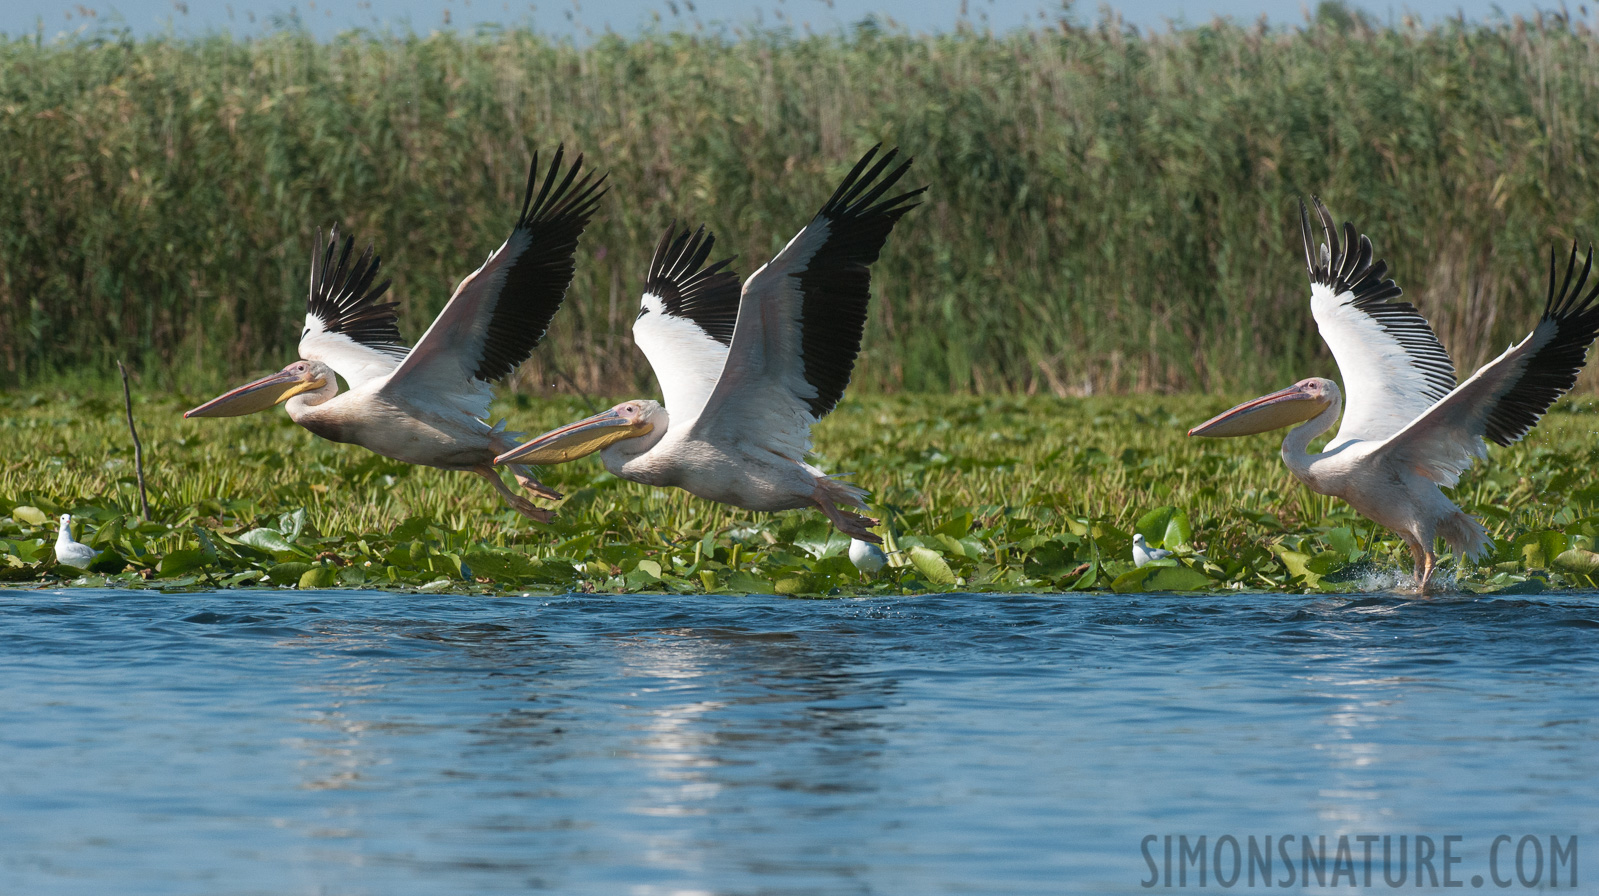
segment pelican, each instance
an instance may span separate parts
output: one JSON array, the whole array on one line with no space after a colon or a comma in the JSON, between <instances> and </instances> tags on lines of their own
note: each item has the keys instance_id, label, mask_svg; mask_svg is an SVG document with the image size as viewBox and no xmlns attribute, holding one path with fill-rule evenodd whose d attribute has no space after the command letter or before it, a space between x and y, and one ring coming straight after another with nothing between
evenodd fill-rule
<instances>
[{"instance_id":1,"label":"pelican","mask_svg":"<svg viewBox=\"0 0 1599 896\"><path fill-rule=\"evenodd\" d=\"M1584 295L1593 260L1591 246L1576 280L1576 244L1557 292L1555 256L1552 251L1545 311L1530 334L1457 386L1452 362L1425 319L1408 303L1390 301L1401 294L1380 260L1374 262L1371 242L1346 221L1341 244L1331 216L1319 199L1313 199L1325 239L1314 254L1309 216L1301 202L1301 224L1311 284L1313 314L1343 376L1349 404L1339 431L1320 453L1309 453L1310 442L1332 428L1343 410L1343 394L1333 380L1314 377L1236 407L1188 431L1190 436L1241 436L1298 424L1284 439L1280 453L1292 474L1314 492L1341 498L1361 514L1399 534L1413 553L1417 591L1428 592L1436 567L1435 538L1441 536L1458 555L1477 559L1492 546L1484 528L1443 494L1476 459L1487 457L1485 438L1506 447L1522 439L1560 395L1572 388L1599 327L1599 282Z\"/></svg>"},{"instance_id":2,"label":"pelican","mask_svg":"<svg viewBox=\"0 0 1599 896\"><path fill-rule=\"evenodd\" d=\"M97 553L94 549L73 539L71 532L71 516L63 513L60 518L60 526L55 547L57 564L82 569L87 568Z\"/></svg>"},{"instance_id":3,"label":"pelican","mask_svg":"<svg viewBox=\"0 0 1599 896\"><path fill-rule=\"evenodd\" d=\"M666 406L646 399L624 402L603 413L552 431L499 456L495 462L560 463L598 451L606 468L618 477L651 485L677 487L709 500L762 512L817 507L843 533L875 544L882 539L868 530L876 521L845 508L866 509L863 489L827 475L804 460L811 448L810 429L840 401L857 356L870 295L869 265L876 260L892 228L926 187L883 199L909 168L910 159L890 170L897 149L874 161L876 146L860 160L813 219L773 259L750 276L740 292L727 260L704 267L715 239L704 232L674 234L675 224L664 233L652 261L633 334L659 379Z\"/></svg>"},{"instance_id":4,"label":"pelican","mask_svg":"<svg viewBox=\"0 0 1599 896\"><path fill-rule=\"evenodd\" d=\"M597 206L606 177L578 176L584 160L580 154L563 176L561 146L540 185L538 157L534 156L520 215L506 241L458 285L445 306L414 348L407 349L397 328L396 302L379 302L389 281L374 286L380 263L370 247L351 263L354 239L347 236L340 252L336 227L324 247L319 232L312 258L309 299L297 362L184 413L186 418L249 415L283 402L291 419L323 439L356 444L402 462L475 473L487 480L510 506L531 519L547 522L553 514L510 491L493 467L494 456L516 447L518 435L488 422L491 387L525 361L543 336L572 279L577 242ZM533 494L554 499L561 495L537 482L529 470L519 464L511 469L519 484ZM340 393L335 373L345 379L349 391Z\"/></svg>"}]
</instances>

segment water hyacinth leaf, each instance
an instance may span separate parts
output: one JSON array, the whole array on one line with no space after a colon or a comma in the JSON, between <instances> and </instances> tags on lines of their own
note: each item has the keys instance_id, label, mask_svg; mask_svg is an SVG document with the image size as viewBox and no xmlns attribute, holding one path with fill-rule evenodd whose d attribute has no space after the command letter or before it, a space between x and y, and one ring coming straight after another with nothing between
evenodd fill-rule
<instances>
[{"instance_id":1,"label":"water hyacinth leaf","mask_svg":"<svg viewBox=\"0 0 1599 896\"><path fill-rule=\"evenodd\" d=\"M773 583L773 590L780 595L793 595L809 593L815 590L809 586L805 576L788 576L776 579Z\"/></svg>"},{"instance_id":2,"label":"water hyacinth leaf","mask_svg":"<svg viewBox=\"0 0 1599 896\"><path fill-rule=\"evenodd\" d=\"M1315 587L1319 582L1320 574L1309 568L1310 556L1301 552L1290 550L1280 545L1273 545L1272 551L1290 574L1303 580L1309 587Z\"/></svg>"},{"instance_id":3,"label":"water hyacinth leaf","mask_svg":"<svg viewBox=\"0 0 1599 896\"><path fill-rule=\"evenodd\" d=\"M1208 589L1212 583L1210 579L1201 572L1188 567L1178 566L1169 568L1163 567L1156 568L1152 576L1145 582L1147 591L1186 592Z\"/></svg>"},{"instance_id":4,"label":"water hyacinth leaf","mask_svg":"<svg viewBox=\"0 0 1599 896\"><path fill-rule=\"evenodd\" d=\"M933 530L933 535L943 535L955 539L961 539L970 534L973 522L973 516L969 511L950 518Z\"/></svg>"},{"instance_id":5,"label":"water hyacinth leaf","mask_svg":"<svg viewBox=\"0 0 1599 896\"><path fill-rule=\"evenodd\" d=\"M1550 530L1541 533L1540 542L1545 556L1550 564L1556 558L1570 547L1569 538L1562 532Z\"/></svg>"},{"instance_id":6,"label":"water hyacinth leaf","mask_svg":"<svg viewBox=\"0 0 1599 896\"><path fill-rule=\"evenodd\" d=\"M126 516L120 514L101 524L91 537L80 536L79 540L93 547L104 549L114 546L121 546L122 540L126 534L124 529Z\"/></svg>"},{"instance_id":7,"label":"water hyacinth leaf","mask_svg":"<svg viewBox=\"0 0 1599 896\"><path fill-rule=\"evenodd\" d=\"M1502 595L1535 594L1544 592L1548 587L1542 579L1532 578L1524 581L1518 582L1496 590L1492 593Z\"/></svg>"},{"instance_id":8,"label":"water hyacinth leaf","mask_svg":"<svg viewBox=\"0 0 1599 896\"><path fill-rule=\"evenodd\" d=\"M255 528L237 537L237 542L256 548L269 554L279 561L284 561L305 555L278 531L270 528Z\"/></svg>"},{"instance_id":9,"label":"water hyacinth leaf","mask_svg":"<svg viewBox=\"0 0 1599 896\"><path fill-rule=\"evenodd\" d=\"M1176 510L1169 520L1164 533L1161 546L1167 548L1173 548L1189 545L1192 538L1192 529L1187 514L1180 510Z\"/></svg>"},{"instance_id":10,"label":"water hyacinth leaf","mask_svg":"<svg viewBox=\"0 0 1599 896\"><path fill-rule=\"evenodd\" d=\"M1330 550L1317 553L1304 565L1307 570L1319 576L1326 576L1342 568L1346 563L1344 554L1335 550Z\"/></svg>"},{"instance_id":11,"label":"water hyacinth leaf","mask_svg":"<svg viewBox=\"0 0 1599 896\"><path fill-rule=\"evenodd\" d=\"M1556 556L1554 563L1558 567L1589 576L1599 573L1599 554L1589 550L1574 548L1565 551Z\"/></svg>"},{"instance_id":12,"label":"water hyacinth leaf","mask_svg":"<svg viewBox=\"0 0 1599 896\"><path fill-rule=\"evenodd\" d=\"M1146 513L1135 522L1134 532L1143 536L1145 540L1152 546L1163 547L1166 534L1173 517L1177 513L1176 508L1169 506L1162 506Z\"/></svg>"},{"instance_id":13,"label":"water hyacinth leaf","mask_svg":"<svg viewBox=\"0 0 1599 896\"><path fill-rule=\"evenodd\" d=\"M745 570L736 570L728 577L727 590L738 593L745 593L776 594L775 588L772 583Z\"/></svg>"},{"instance_id":14,"label":"water hyacinth leaf","mask_svg":"<svg viewBox=\"0 0 1599 896\"><path fill-rule=\"evenodd\" d=\"M1342 555L1346 560L1351 561L1359 559L1360 551L1352 529L1348 527L1337 527L1328 532L1326 538L1331 549Z\"/></svg>"},{"instance_id":15,"label":"water hyacinth leaf","mask_svg":"<svg viewBox=\"0 0 1599 896\"><path fill-rule=\"evenodd\" d=\"M91 560L88 570L92 572L103 574L112 574L120 572L128 565L127 560L113 548L107 548Z\"/></svg>"},{"instance_id":16,"label":"water hyacinth leaf","mask_svg":"<svg viewBox=\"0 0 1599 896\"><path fill-rule=\"evenodd\" d=\"M846 555L836 554L817 561L813 566L811 571L813 577L826 579L838 583L851 581L860 574Z\"/></svg>"},{"instance_id":17,"label":"water hyacinth leaf","mask_svg":"<svg viewBox=\"0 0 1599 896\"><path fill-rule=\"evenodd\" d=\"M303 529L307 516L305 508L299 508L289 513L282 514L279 519L278 530L285 540L292 543L298 539Z\"/></svg>"},{"instance_id":18,"label":"water hyacinth leaf","mask_svg":"<svg viewBox=\"0 0 1599 896\"><path fill-rule=\"evenodd\" d=\"M819 559L831 553L847 549L849 542L848 537L841 534L826 520L810 519L799 527L791 541L794 546L806 551L812 556Z\"/></svg>"},{"instance_id":19,"label":"water hyacinth leaf","mask_svg":"<svg viewBox=\"0 0 1599 896\"><path fill-rule=\"evenodd\" d=\"M953 585L957 583L957 578L948 563L940 554L926 547L916 546L910 548L908 553L912 566L932 584L943 585Z\"/></svg>"},{"instance_id":20,"label":"water hyacinth leaf","mask_svg":"<svg viewBox=\"0 0 1599 896\"><path fill-rule=\"evenodd\" d=\"M276 586L295 585L309 571L313 568L312 564L304 562L288 562L274 565L265 570L270 583Z\"/></svg>"},{"instance_id":21,"label":"water hyacinth leaf","mask_svg":"<svg viewBox=\"0 0 1599 896\"><path fill-rule=\"evenodd\" d=\"M1146 566L1120 574L1111 584L1112 590L1118 593L1157 592L1189 592L1207 589L1211 584L1211 580L1201 572L1182 566Z\"/></svg>"},{"instance_id":22,"label":"water hyacinth leaf","mask_svg":"<svg viewBox=\"0 0 1599 896\"><path fill-rule=\"evenodd\" d=\"M463 560L474 572L476 576L487 577L496 581L509 582L532 578L538 575L540 571L539 564L524 554L506 551L476 550L464 555Z\"/></svg>"},{"instance_id":23,"label":"water hyacinth leaf","mask_svg":"<svg viewBox=\"0 0 1599 896\"><path fill-rule=\"evenodd\" d=\"M190 549L170 552L161 560L157 571L162 577L177 576L182 575L205 565L208 559L204 551L196 549Z\"/></svg>"},{"instance_id":24,"label":"water hyacinth leaf","mask_svg":"<svg viewBox=\"0 0 1599 896\"><path fill-rule=\"evenodd\" d=\"M46 513L37 507L30 505L19 505L13 509L11 515L14 520L20 524L30 526L39 526L47 524L50 518Z\"/></svg>"},{"instance_id":25,"label":"water hyacinth leaf","mask_svg":"<svg viewBox=\"0 0 1599 896\"><path fill-rule=\"evenodd\" d=\"M1548 568L1554 560L1569 547L1566 536L1560 532L1552 530L1542 530L1523 534L1514 541L1516 552L1527 566L1533 568Z\"/></svg>"},{"instance_id":26,"label":"water hyacinth leaf","mask_svg":"<svg viewBox=\"0 0 1599 896\"><path fill-rule=\"evenodd\" d=\"M312 589L333 587L337 582L338 571L336 567L323 565L319 565L306 570L298 579L297 586L301 589Z\"/></svg>"}]
</instances>

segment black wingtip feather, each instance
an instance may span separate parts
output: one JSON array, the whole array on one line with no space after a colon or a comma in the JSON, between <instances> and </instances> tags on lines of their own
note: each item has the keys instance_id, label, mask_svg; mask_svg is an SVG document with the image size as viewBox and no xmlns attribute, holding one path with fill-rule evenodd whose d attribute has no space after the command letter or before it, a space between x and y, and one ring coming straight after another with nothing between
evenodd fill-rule
<instances>
[{"instance_id":1,"label":"black wingtip feather","mask_svg":"<svg viewBox=\"0 0 1599 896\"><path fill-rule=\"evenodd\" d=\"M644 287L645 293L657 295L662 301L665 313L690 320L721 344L730 346L736 324L741 288L737 273L727 268L736 257L730 257L706 266L715 239L703 226L692 232L686 228L678 234L675 220L663 233L651 261ZM647 307L640 307L639 318L650 311Z\"/></svg>"},{"instance_id":2,"label":"black wingtip feather","mask_svg":"<svg viewBox=\"0 0 1599 896\"><path fill-rule=\"evenodd\" d=\"M1573 387L1585 363L1588 350L1599 333L1599 280L1584 294L1592 268L1593 252L1589 246L1580 274L1576 272L1578 247L1574 242L1567 269L1558 292L1554 288L1556 273L1555 255L1551 252L1549 290L1546 306L1538 327L1529 338L1538 338L1540 329L1545 331L1544 343L1527 358L1522 374L1511 388L1496 401L1486 421L1485 436L1497 444L1507 446L1519 440L1535 426L1554 401Z\"/></svg>"},{"instance_id":3,"label":"black wingtip feather","mask_svg":"<svg viewBox=\"0 0 1599 896\"><path fill-rule=\"evenodd\" d=\"M859 351L870 295L870 267L878 258L890 232L901 217L919 203L912 201L926 192L926 186L882 199L906 173L914 160L909 157L889 171L899 151L893 148L872 163L882 145L872 147L855 165L817 215L812 226L826 226L828 237L799 277L804 297L802 350L806 379L819 393L807 401L812 414L818 419L834 409L848 384Z\"/></svg>"},{"instance_id":4,"label":"black wingtip feather","mask_svg":"<svg viewBox=\"0 0 1599 896\"><path fill-rule=\"evenodd\" d=\"M338 228L334 224L324 244L322 231L318 230L312 256L312 266L307 312L321 320L328 331L342 334L365 346L388 353L402 356L408 351L397 325L397 302L378 302L388 289L391 281L386 280L374 287L372 282L378 277L381 261L370 245L351 265L354 237L345 236L341 252Z\"/></svg>"},{"instance_id":5,"label":"black wingtip feather","mask_svg":"<svg viewBox=\"0 0 1599 896\"><path fill-rule=\"evenodd\" d=\"M1314 238L1304 202L1300 201L1302 233L1310 282L1330 288L1334 294L1353 293L1349 304L1368 316L1399 343L1427 383L1427 396L1435 401L1448 394L1456 385L1456 372L1452 362L1430 325L1411 303L1392 300L1402 296L1402 289L1387 275L1386 262L1375 258L1374 248L1366 236L1357 232L1352 222L1344 222L1342 244L1334 220L1320 198L1313 196L1312 203L1322 230L1326 253L1318 256L1314 249Z\"/></svg>"},{"instance_id":6,"label":"black wingtip feather","mask_svg":"<svg viewBox=\"0 0 1599 896\"><path fill-rule=\"evenodd\" d=\"M608 175L595 176L593 171L581 174L584 158L580 153L562 175L565 154L564 143L556 149L541 183L538 153L534 153L523 203L511 236L524 231L529 239L518 254L504 260L504 282L494 307L481 357L473 377L491 383L507 375L530 356L562 302L575 272L575 254L579 239L608 189L603 188Z\"/></svg>"}]
</instances>

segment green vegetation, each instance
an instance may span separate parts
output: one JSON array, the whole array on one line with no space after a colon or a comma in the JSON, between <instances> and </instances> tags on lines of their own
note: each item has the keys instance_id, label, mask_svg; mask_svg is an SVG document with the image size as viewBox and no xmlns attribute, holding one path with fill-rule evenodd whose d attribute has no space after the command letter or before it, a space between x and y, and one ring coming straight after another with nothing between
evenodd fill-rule
<instances>
[{"instance_id":1,"label":"green vegetation","mask_svg":"<svg viewBox=\"0 0 1599 896\"><path fill-rule=\"evenodd\" d=\"M139 521L131 449L119 399L40 392L0 401L0 538L0 581L181 588L227 586L400 587L494 592L592 590L837 594L951 590L1115 589L1120 590L1343 590L1395 585L1411 563L1397 538L1294 482L1281 464L1275 439L1189 440L1184 429L1230 404L1225 397L1092 399L891 396L848 401L817 429L823 466L867 486L891 535L892 567L865 581L846 558L847 543L816 513L753 514L611 478L594 458L544 470L544 480L569 495L551 526L531 524L504 506L476 477L395 463L357 448L317 440L276 412L238 419L181 421L179 414L201 394L137 402L154 520ZM1466 509L1481 516L1498 544L1492 557L1463 571L1461 589L1490 591L1599 586L1599 489L1590 474L1599 464L1599 405L1564 402L1518 447L1498 450L1453 493ZM75 514L81 540L104 552L87 574L53 565L54 522L61 511ZM589 413L577 400L558 399L503 406L514 425L538 431ZM1177 557L1134 571L1129 549L1135 529Z\"/></svg>"},{"instance_id":2,"label":"green vegetation","mask_svg":"<svg viewBox=\"0 0 1599 896\"><path fill-rule=\"evenodd\" d=\"M650 247L668 220L707 221L747 273L803 224L860 151L881 139L918 157L913 180L931 184L927 205L905 218L875 271L878 290L856 387L862 391L1056 393L1239 391L1328 370L1306 308L1294 199L1314 193L1367 231L1466 369L1526 331L1540 302L1542 258L1574 237L1592 240L1599 199L1587 154L1599 124L1599 37L1556 15L1535 23L1376 29L1326 3L1315 24L1282 32L1220 23L1147 38L1105 22L1006 35L911 36L865 27L847 39L762 32L738 40L662 34L575 47L516 30L476 37L349 35L325 45L294 31L257 39L135 40L113 32L62 43L0 41L0 385L48 382L61 371L106 370L121 356L155 384L211 384L279 365L292 355L313 230L338 221L384 255L414 339L463 275L506 235L531 150L564 141L612 174L613 190L585 241L571 298L522 383L617 394L644 389L647 371L625 336Z\"/></svg>"}]
</instances>

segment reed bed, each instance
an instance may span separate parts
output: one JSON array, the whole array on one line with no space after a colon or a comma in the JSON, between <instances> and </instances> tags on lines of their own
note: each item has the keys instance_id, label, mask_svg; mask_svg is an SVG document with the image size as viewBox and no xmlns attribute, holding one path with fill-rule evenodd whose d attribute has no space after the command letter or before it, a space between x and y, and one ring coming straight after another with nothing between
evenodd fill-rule
<instances>
[{"instance_id":1,"label":"reed bed","mask_svg":"<svg viewBox=\"0 0 1599 896\"><path fill-rule=\"evenodd\" d=\"M804 223L863 149L882 140L917 157L913 181L931 185L926 204L905 218L873 272L876 295L855 388L860 392L1087 393L1247 391L1333 370L1308 316L1295 201L1315 193L1370 234L1404 287L1467 370L1527 331L1540 306L1548 250L1594 239L1599 190L1589 158L1599 125L1599 37L1568 19L1378 28L1327 5L1313 23L1283 30L1219 23L1153 35L1067 21L1021 33L913 35L865 27L846 37L760 32L733 39L662 33L575 46L517 30L477 36L350 33L326 43L292 30L259 38L135 39L113 31L52 44L16 38L0 46L0 385L15 387L108 370L121 357L167 392L281 365L293 356L313 231L335 223L378 247L404 306L404 330L419 336L455 284L508 233L531 152L563 142L609 173L613 189L585 239L567 306L514 388L614 394L650 391L647 368L626 334L651 246L668 221L705 222L748 274Z\"/></svg>"}]
</instances>

